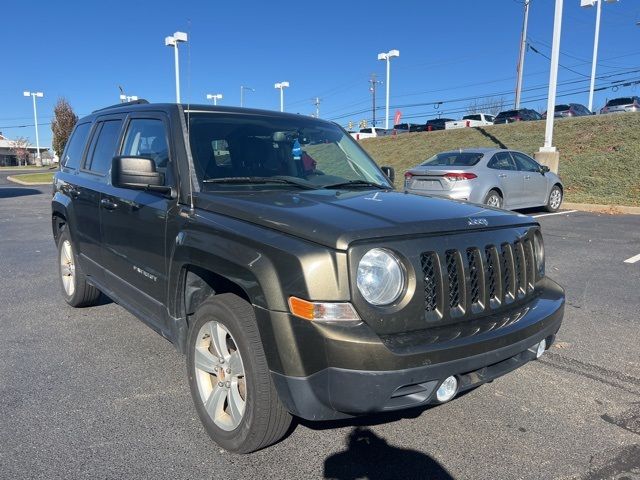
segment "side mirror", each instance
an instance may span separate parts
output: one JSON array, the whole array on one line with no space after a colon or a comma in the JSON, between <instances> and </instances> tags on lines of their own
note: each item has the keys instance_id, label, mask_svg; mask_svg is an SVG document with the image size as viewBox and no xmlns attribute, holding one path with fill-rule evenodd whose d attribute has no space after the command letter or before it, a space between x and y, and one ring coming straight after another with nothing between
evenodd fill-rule
<instances>
[{"instance_id":1,"label":"side mirror","mask_svg":"<svg viewBox=\"0 0 640 480\"><path fill-rule=\"evenodd\" d=\"M395 171L393 167L387 166L382 166L381 169L382 171L392 184L394 183L395 179Z\"/></svg>"},{"instance_id":2,"label":"side mirror","mask_svg":"<svg viewBox=\"0 0 640 480\"><path fill-rule=\"evenodd\" d=\"M541 173L544 174L549 172L550 170L550 168L546 165L541 165L540 170Z\"/></svg>"},{"instance_id":3,"label":"side mirror","mask_svg":"<svg viewBox=\"0 0 640 480\"><path fill-rule=\"evenodd\" d=\"M164 185L164 175L156 171L156 166L154 161L145 157L117 156L112 159L111 176L111 182L113 186L132 189L154 191L166 194L172 193L172 188Z\"/></svg>"}]
</instances>

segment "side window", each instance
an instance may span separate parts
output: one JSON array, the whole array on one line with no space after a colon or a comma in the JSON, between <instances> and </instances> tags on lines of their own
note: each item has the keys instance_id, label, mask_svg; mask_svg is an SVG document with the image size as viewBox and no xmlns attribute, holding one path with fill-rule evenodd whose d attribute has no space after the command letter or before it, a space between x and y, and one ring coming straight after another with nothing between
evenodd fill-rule
<instances>
[{"instance_id":1,"label":"side window","mask_svg":"<svg viewBox=\"0 0 640 480\"><path fill-rule=\"evenodd\" d=\"M65 150L62 163L64 167L76 169L79 167L84 152L87 139L90 129L92 123L88 122L86 123L78 124L75 128Z\"/></svg>"},{"instance_id":2,"label":"side window","mask_svg":"<svg viewBox=\"0 0 640 480\"><path fill-rule=\"evenodd\" d=\"M495 118L493 115L486 115L485 118L486 121L490 122L494 122Z\"/></svg>"},{"instance_id":3,"label":"side window","mask_svg":"<svg viewBox=\"0 0 640 480\"><path fill-rule=\"evenodd\" d=\"M489 162L487 166L489 168L501 170L516 170L515 165L509 153L505 152L500 152L495 154L493 158Z\"/></svg>"},{"instance_id":4,"label":"side window","mask_svg":"<svg viewBox=\"0 0 640 480\"><path fill-rule=\"evenodd\" d=\"M515 160L518 170L532 172L536 172L540 171L540 166L536 162L525 155L517 152L512 152L512 155Z\"/></svg>"},{"instance_id":5,"label":"side window","mask_svg":"<svg viewBox=\"0 0 640 480\"><path fill-rule=\"evenodd\" d=\"M157 170L164 173L166 170L169 159L168 149L165 126L162 120L156 119L132 119L129 124L125 138L121 155L126 156L139 156L149 158L155 162Z\"/></svg>"},{"instance_id":6,"label":"side window","mask_svg":"<svg viewBox=\"0 0 640 480\"><path fill-rule=\"evenodd\" d=\"M113 157L116 155L117 143L119 137L122 121L120 120L112 120L101 122L98 126L97 139L92 146L91 156L88 160L85 167L95 173L105 174L109 171Z\"/></svg>"}]
</instances>

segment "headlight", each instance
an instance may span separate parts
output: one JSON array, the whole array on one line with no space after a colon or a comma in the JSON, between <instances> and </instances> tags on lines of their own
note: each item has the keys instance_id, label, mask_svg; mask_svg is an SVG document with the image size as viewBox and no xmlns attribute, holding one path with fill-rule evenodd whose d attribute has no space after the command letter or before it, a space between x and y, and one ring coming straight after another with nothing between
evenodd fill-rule
<instances>
[{"instance_id":1,"label":"headlight","mask_svg":"<svg viewBox=\"0 0 640 480\"><path fill-rule=\"evenodd\" d=\"M368 251L362 258L359 263L357 273L357 287L364 299L371 304L377 306L390 304L399 298L404 288L406 276L403 266L398 258L390 251L386 249L375 248Z\"/></svg>"},{"instance_id":2,"label":"headlight","mask_svg":"<svg viewBox=\"0 0 640 480\"><path fill-rule=\"evenodd\" d=\"M545 258L544 245L541 233L538 230L534 235L534 246L536 266L537 272L540 276L544 276L545 266Z\"/></svg>"}]
</instances>

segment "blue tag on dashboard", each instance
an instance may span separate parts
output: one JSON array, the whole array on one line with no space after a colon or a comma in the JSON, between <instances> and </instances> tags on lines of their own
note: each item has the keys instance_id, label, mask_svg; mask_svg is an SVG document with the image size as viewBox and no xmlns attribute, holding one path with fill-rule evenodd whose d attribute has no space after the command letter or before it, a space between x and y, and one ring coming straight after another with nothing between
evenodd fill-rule
<instances>
[{"instance_id":1,"label":"blue tag on dashboard","mask_svg":"<svg viewBox=\"0 0 640 480\"><path fill-rule=\"evenodd\" d=\"M292 154L294 158L294 160L300 160L302 153L302 148L297 138L294 142L292 150Z\"/></svg>"}]
</instances>

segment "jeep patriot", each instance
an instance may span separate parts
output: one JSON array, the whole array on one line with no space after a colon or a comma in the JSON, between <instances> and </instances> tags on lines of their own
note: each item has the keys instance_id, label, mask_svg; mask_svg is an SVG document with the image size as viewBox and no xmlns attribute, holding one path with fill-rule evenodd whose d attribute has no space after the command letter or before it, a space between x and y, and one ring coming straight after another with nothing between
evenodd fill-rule
<instances>
[{"instance_id":1,"label":"jeep patriot","mask_svg":"<svg viewBox=\"0 0 640 480\"><path fill-rule=\"evenodd\" d=\"M186 357L188 379L196 411L210 437L223 448L238 453L251 452L277 442L287 432L293 416L320 421L439 404L536 359L553 343L564 313L564 291L545 275L544 248L539 223L527 216L476 204L393 191L393 168L379 168L351 136L335 123L300 115L219 106L154 104L141 100L101 109L78 121L63 154L60 171L54 177L52 220L63 298L73 307L91 307L102 292L173 343Z\"/></svg>"}]
</instances>

